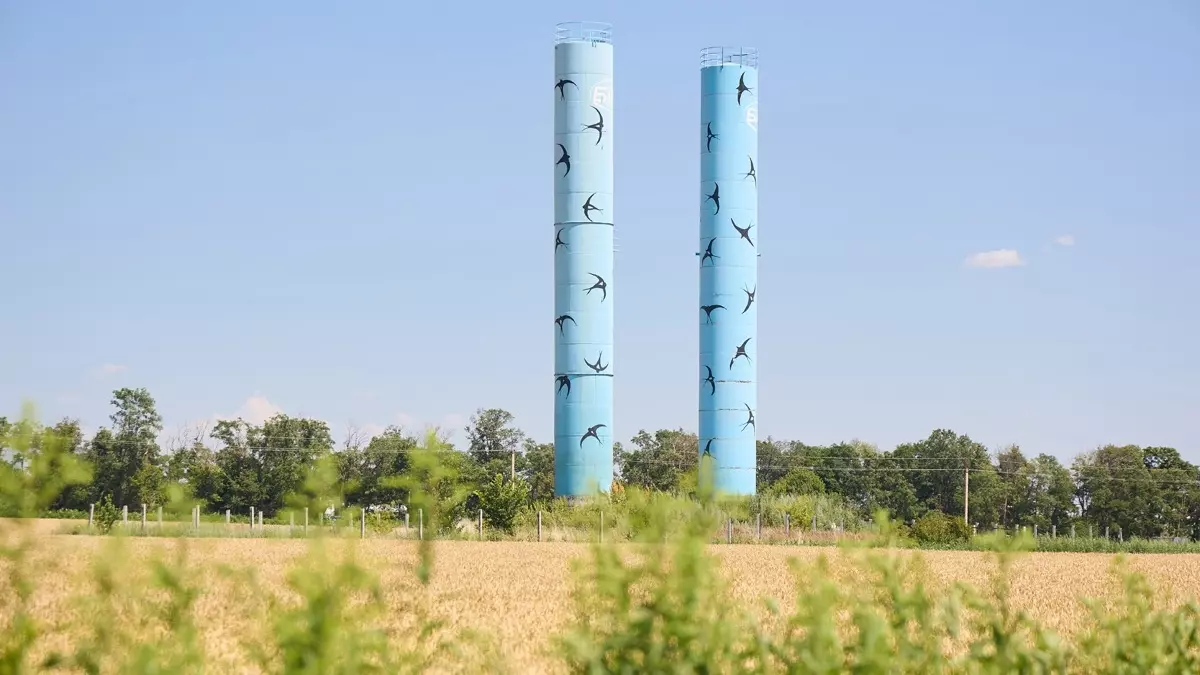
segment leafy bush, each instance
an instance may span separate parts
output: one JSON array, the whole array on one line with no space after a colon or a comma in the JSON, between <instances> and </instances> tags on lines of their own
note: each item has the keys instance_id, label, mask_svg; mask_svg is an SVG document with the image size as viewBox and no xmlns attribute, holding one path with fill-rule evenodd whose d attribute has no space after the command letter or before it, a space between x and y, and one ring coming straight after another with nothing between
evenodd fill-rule
<instances>
[{"instance_id":1,"label":"leafy bush","mask_svg":"<svg viewBox=\"0 0 1200 675\"><path fill-rule=\"evenodd\" d=\"M110 496L106 494L96 506L94 516L94 520L93 524L98 531L105 534L111 532L117 521L121 520L121 512L113 503Z\"/></svg>"},{"instance_id":2,"label":"leafy bush","mask_svg":"<svg viewBox=\"0 0 1200 675\"><path fill-rule=\"evenodd\" d=\"M480 504L485 522L489 527L508 533L512 533L519 513L527 502L529 495L529 485L520 477L506 482L502 474L496 474L493 480L484 484L479 492Z\"/></svg>"},{"instance_id":3,"label":"leafy bush","mask_svg":"<svg viewBox=\"0 0 1200 675\"><path fill-rule=\"evenodd\" d=\"M967 541L971 536L971 531L962 519L953 517L936 510L932 510L918 518L911 528L911 536L922 544L930 544L939 545Z\"/></svg>"}]
</instances>

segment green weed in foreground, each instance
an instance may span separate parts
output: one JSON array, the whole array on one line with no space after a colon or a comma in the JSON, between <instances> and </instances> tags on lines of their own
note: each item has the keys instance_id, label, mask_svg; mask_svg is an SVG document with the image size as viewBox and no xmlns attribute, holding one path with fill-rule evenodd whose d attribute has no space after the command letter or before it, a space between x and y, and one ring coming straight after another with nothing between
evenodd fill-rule
<instances>
[{"instance_id":1,"label":"green weed in foreground","mask_svg":"<svg viewBox=\"0 0 1200 675\"><path fill-rule=\"evenodd\" d=\"M754 607L738 603L726 587L718 562L707 546L727 507L704 490L707 472L702 465L696 501L656 501L638 493L623 497L640 520L625 533L635 544L596 543L578 569L575 619L553 642L551 654L571 673L983 673L1200 673L1200 604L1162 608L1143 578L1116 567L1126 593L1114 602L1088 601L1095 623L1076 640L1067 643L1012 605L1009 581L1012 560L1032 547L1032 537L976 538L973 545L988 546L997 562L992 585L984 590L961 585L937 592L927 580L920 555L896 555L897 530L879 517L874 540L843 548L858 563L852 580L835 573L823 558L810 565L794 564L796 609L786 615L770 603L761 622ZM226 569L224 575L262 619L259 632L245 637L248 660L264 673L353 675L358 673L499 672L506 670L493 641L453 630L420 592L433 580L433 545L423 540L411 590L386 605L378 576L349 551L339 560L318 536L306 557L291 567L286 596L271 595L256 582L254 569ZM183 539L176 542L174 558L131 558L126 537L107 537L91 571L90 584L73 599L86 625L74 626L70 646L54 649L46 643L64 627L38 624L31 613L36 592L30 572L36 542L25 520L3 520L0 541L4 578L0 591L0 675L55 671L130 674L219 672L218 655L206 652L196 608L201 591ZM33 449L19 437L3 441L28 453L24 469L0 465L0 501L22 515L35 513L86 472L52 442ZM406 486L436 532L449 526L459 497L453 473L440 462L435 438L414 454L415 471ZM338 489L327 467L315 469L294 506L320 504ZM394 629L397 614L406 618L404 630Z\"/></svg>"}]
</instances>

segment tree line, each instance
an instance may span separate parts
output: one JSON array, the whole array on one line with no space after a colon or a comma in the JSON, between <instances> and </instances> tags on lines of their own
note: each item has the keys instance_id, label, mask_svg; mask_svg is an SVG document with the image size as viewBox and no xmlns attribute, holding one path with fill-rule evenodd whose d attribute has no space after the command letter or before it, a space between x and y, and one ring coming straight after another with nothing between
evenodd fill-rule
<instances>
[{"instance_id":1,"label":"tree line","mask_svg":"<svg viewBox=\"0 0 1200 675\"><path fill-rule=\"evenodd\" d=\"M842 500L864 518L883 508L895 519L910 523L932 511L961 517L968 501L968 520L981 530L1020 527L1066 530L1072 526L1118 530L1126 536L1200 538L1200 470L1172 448L1109 444L1077 455L1068 467L1048 453L1029 458L1015 445L993 452L964 434L938 428L926 438L883 451L859 440L819 446L767 438L758 442L756 468L759 494L823 494ZM161 447L163 421L148 390L124 388L112 392L110 423L86 439L77 420L68 418L45 428L26 416L15 421L0 416L0 458L18 469L25 459L3 440L22 433L35 439L52 433L92 467L91 481L62 492L53 508L83 511L106 495L116 505L164 504L169 487L178 484L213 513L228 509L241 514L254 507L270 517L285 507L286 496L302 490L306 476L320 459L333 458L347 505L397 504L407 497L402 477L411 471L410 456L424 438L396 425L370 437L353 430L337 443L326 421L278 414L257 425L241 419L219 421L209 429L192 430ZM505 409L480 409L470 420L460 449L442 443L464 499L513 484L521 498L530 503L554 498L554 447L525 435ZM699 458L697 435L682 429L641 430L626 444L613 444L619 486L678 493L694 491Z\"/></svg>"}]
</instances>

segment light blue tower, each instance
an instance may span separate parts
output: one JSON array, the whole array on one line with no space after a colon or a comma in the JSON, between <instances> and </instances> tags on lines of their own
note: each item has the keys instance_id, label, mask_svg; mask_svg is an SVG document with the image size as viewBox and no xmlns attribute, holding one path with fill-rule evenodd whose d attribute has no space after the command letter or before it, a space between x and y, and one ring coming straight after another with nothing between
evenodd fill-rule
<instances>
[{"instance_id":1,"label":"light blue tower","mask_svg":"<svg viewBox=\"0 0 1200 675\"><path fill-rule=\"evenodd\" d=\"M699 452L713 457L715 490L729 494L755 494L756 431L755 427L757 355L757 264L759 249L757 209L758 113L757 50L752 48L708 47L701 52L700 182L700 237L698 253L700 266L699 351Z\"/></svg>"},{"instance_id":2,"label":"light blue tower","mask_svg":"<svg viewBox=\"0 0 1200 675\"><path fill-rule=\"evenodd\" d=\"M553 156L555 206L554 229L555 289L554 337L555 341L555 494L560 496L575 497L609 491L613 477L613 452L612 448L614 352L613 345L613 308L615 298L613 276L614 241L613 162L613 49L609 24L570 21L556 26L554 98L555 120Z\"/></svg>"}]
</instances>

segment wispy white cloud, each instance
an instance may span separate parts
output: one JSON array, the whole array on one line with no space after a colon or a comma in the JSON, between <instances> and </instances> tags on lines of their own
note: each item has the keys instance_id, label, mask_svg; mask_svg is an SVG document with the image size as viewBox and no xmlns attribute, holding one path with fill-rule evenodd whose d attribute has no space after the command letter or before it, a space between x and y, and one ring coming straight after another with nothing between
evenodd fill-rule
<instances>
[{"instance_id":1,"label":"wispy white cloud","mask_svg":"<svg viewBox=\"0 0 1200 675\"><path fill-rule=\"evenodd\" d=\"M124 365L107 363L109 364L104 364L92 370L92 376L100 378L107 377L119 374L127 371L128 367Z\"/></svg>"},{"instance_id":2,"label":"wispy white cloud","mask_svg":"<svg viewBox=\"0 0 1200 675\"><path fill-rule=\"evenodd\" d=\"M1055 243L1061 246L1072 246L1076 243L1073 235L1068 234L1062 235L1055 238Z\"/></svg>"},{"instance_id":3,"label":"wispy white cloud","mask_svg":"<svg viewBox=\"0 0 1200 675\"><path fill-rule=\"evenodd\" d=\"M969 267L993 269L1023 266L1025 262L1017 251L1012 249L997 249L999 250L986 251L973 254L966 258L965 265Z\"/></svg>"}]
</instances>

